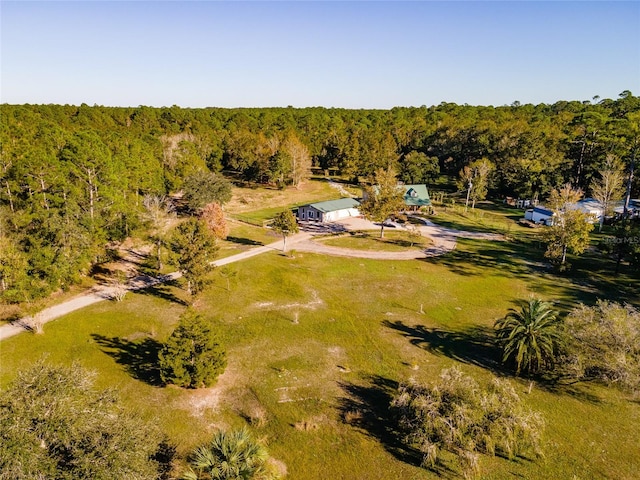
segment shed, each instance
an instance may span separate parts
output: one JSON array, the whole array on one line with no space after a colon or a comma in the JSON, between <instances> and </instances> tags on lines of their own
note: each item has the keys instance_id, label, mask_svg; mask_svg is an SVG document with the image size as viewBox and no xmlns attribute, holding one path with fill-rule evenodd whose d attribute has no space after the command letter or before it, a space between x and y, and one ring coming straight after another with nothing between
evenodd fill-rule
<instances>
[{"instance_id":1,"label":"shed","mask_svg":"<svg viewBox=\"0 0 640 480\"><path fill-rule=\"evenodd\" d=\"M532 209L527 209L525 212L525 219L537 224L541 224L550 225L553 216L553 212L543 207L536 206Z\"/></svg>"},{"instance_id":2,"label":"shed","mask_svg":"<svg viewBox=\"0 0 640 480\"><path fill-rule=\"evenodd\" d=\"M335 221L343 218L361 216L358 208L360 204L358 200L351 198L343 198L341 199L315 203L298 207L297 217L299 221L305 221L328 222Z\"/></svg>"}]
</instances>

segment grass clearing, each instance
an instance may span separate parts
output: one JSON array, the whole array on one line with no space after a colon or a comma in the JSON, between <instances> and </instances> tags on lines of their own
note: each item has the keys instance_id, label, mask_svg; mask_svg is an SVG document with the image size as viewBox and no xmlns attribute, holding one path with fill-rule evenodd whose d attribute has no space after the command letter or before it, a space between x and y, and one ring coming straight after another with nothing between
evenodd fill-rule
<instances>
[{"instance_id":1,"label":"grass clearing","mask_svg":"<svg viewBox=\"0 0 640 480\"><path fill-rule=\"evenodd\" d=\"M476 209L469 208L466 212L463 205L448 206L444 205L436 207L437 214L429 218L441 226L454 229L481 232L502 234L508 236L522 236L530 237L537 234L536 230L518 223L519 219L524 218L524 211L504 204L487 201L476 203Z\"/></svg>"},{"instance_id":2,"label":"grass clearing","mask_svg":"<svg viewBox=\"0 0 640 480\"><path fill-rule=\"evenodd\" d=\"M237 254L257 246L266 245L280 240L282 237L271 230L264 227L249 224L228 218L229 234L226 240L218 241L219 250L216 258L222 258Z\"/></svg>"},{"instance_id":3,"label":"grass clearing","mask_svg":"<svg viewBox=\"0 0 640 480\"><path fill-rule=\"evenodd\" d=\"M417 238L412 238L408 232L404 231L391 231L387 230L383 238L380 237L378 232L358 231L351 232L345 235L326 237L317 239L327 245L345 248L361 250L370 250L395 252L406 251L408 248L422 250L432 245L432 241L428 238L424 236Z\"/></svg>"},{"instance_id":4,"label":"grass clearing","mask_svg":"<svg viewBox=\"0 0 640 480\"><path fill-rule=\"evenodd\" d=\"M557 301L560 309L570 308L577 300L592 303L599 297L638 304L640 282L636 273L627 271L614 278L608 260L594 253L575 259L571 276L559 277L545 267L541 249L525 235L510 243L460 238L457 249L446 256L412 261L382 261L329 257L299 252L287 257L274 251L233 265L237 273L227 288L227 278L213 274L214 283L197 302L196 308L216 326L228 352L229 366L213 388L193 391L159 386L152 357L179 320L186 294L173 286L162 286L144 293L129 294L122 303L100 303L45 325L43 335L23 334L0 343L0 384L6 384L18 370L45 354L54 362L69 363L76 360L98 372L98 384L117 388L126 403L160 425L183 454L208 439L214 428L248 425L260 437L265 437L271 454L285 464L291 479L436 479L439 474L416 467L414 455L400 448L388 417L387 406L398 382L412 377L424 383L436 378L442 368L457 365L483 383L503 373L491 338L492 324L519 300L533 294ZM482 478L634 478L640 466L640 446L637 441L637 426L640 422L640 404L619 391L590 384L559 386L540 383L527 395L528 381L513 380L527 405L542 412L547 422L545 458L534 461L482 457ZM239 238L253 238L250 226L244 231L231 229ZM461 227L472 221L463 217L458 221Z\"/></svg>"}]
</instances>

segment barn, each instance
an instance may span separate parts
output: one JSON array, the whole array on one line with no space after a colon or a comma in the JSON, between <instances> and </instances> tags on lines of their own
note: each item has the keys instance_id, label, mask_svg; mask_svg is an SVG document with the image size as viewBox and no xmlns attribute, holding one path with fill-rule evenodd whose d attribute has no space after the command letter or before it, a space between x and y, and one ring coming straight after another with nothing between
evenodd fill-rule
<instances>
[{"instance_id":1,"label":"barn","mask_svg":"<svg viewBox=\"0 0 640 480\"><path fill-rule=\"evenodd\" d=\"M342 198L342 199L313 203L298 207L297 217L298 221L330 222L349 217L360 216L358 208L360 204L358 200L351 198Z\"/></svg>"}]
</instances>

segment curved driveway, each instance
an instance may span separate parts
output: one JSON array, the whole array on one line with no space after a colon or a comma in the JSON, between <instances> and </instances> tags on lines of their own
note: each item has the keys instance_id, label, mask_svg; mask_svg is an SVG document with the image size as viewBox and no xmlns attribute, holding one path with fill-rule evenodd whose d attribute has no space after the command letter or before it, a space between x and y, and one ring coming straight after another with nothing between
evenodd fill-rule
<instances>
[{"instance_id":1,"label":"curved driveway","mask_svg":"<svg viewBox=\"0 0 640 480\"><path fill-rule=\"evenodd\" d=\"M474 232L459 231L439 226L416 216L425 223L418 227L422 235L432 239L433 245L424 250L415 249L399 252L351 249L326 245L318 241L314 241L312 237L296 242L296 250L343 257L364 258L382 260L407 260L431 257L445 254L456 248L458 238L474 238L498 241L505 240L502 235ZM318 224L304 224L302 228L318 233L337 233L356 230L379 230L381 226L358 217L350 217L324 227ZM401 225L393 224L393 227L384 227L387 231L391 230L404 229Z\"/></svg>"},{"instance_id":2,"label":"curved driveway","mask_svg":"<svg viewBox=\"0 0 640 480\"><path fill-rule=\"evenodd\" d=\"M432 239L433 245L425 250L411 250L404 252L368 251L329 246L312 240L312 236L332 232L345 232L351 230L379 230L380 226L361 218L351 217L332 224L302 224L300 233L293 235L287 239L287 248L294 246L296 250L336 256L385 260L408 260L442 255L456 248L456 238L479 238L493 240L503 240L502 235L459 231L440 227L424 219L425 224L419 227L422 234ZM67 314L98 302L114 298L113 287L99 286L85 293L52 307L43 310L35 316L36 321L43 324ZM255 247L241 253L211 262L215 266L220 266L239 261L270 251L282 250L283 242L279 241L268 245ZM133 291L145 288L182 277L180 271L158 277L140 276L132 279L128 286L128 290ZM26 317L13 323L0 326L0 341L30 329L34 321L33 317Z\"/></svg>"}]
</instances>

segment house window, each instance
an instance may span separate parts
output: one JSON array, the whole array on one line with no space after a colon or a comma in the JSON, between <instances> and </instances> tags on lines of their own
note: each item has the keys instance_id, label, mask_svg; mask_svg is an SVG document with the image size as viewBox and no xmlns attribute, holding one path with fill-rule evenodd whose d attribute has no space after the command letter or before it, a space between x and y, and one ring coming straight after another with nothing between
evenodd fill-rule
<instances>
[{"instance_id":1,"label":"house window","mask_svg":"<svg viewBox=\"0 0 640 480\"><path fill-rule=\"evenodd\" d=\"M309 219L315 218L314 217L314 213L313 211L309 211L308 214Z\"/></svg>"}]
</instances>

